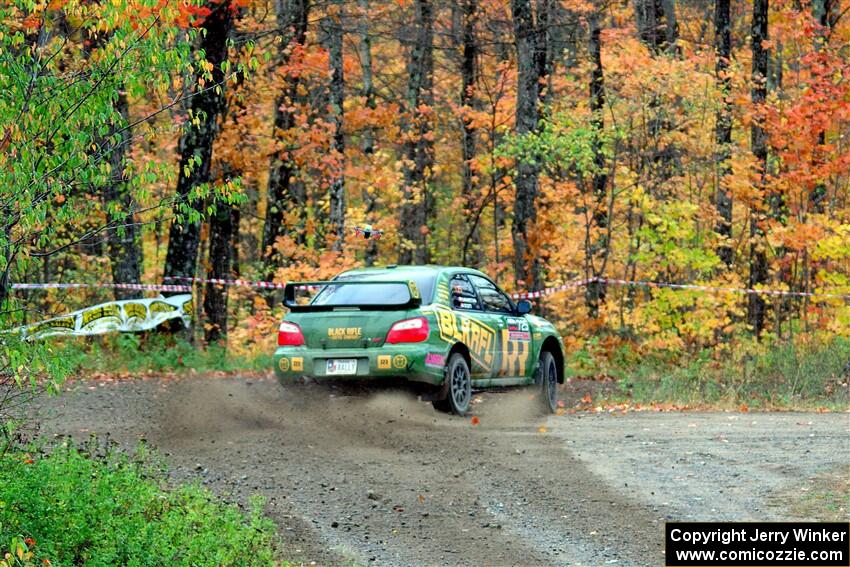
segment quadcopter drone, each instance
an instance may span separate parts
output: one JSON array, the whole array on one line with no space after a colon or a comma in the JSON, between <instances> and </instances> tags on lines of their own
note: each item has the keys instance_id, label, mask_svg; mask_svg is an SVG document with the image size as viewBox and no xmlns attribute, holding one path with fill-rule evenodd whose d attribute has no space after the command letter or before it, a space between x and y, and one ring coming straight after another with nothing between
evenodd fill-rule
<instances>
[{"instance_id":1,"label":"quadcopter drone","mask_svg":"<svg viewBox=\"0 0 850 567\"><path fill-rule=\"evenodd\" d=\"M380 239L382 236L384 231L375 229L370 225L366 225L362 227L354 227L355 234L358 236L362 236L366 239Z\"/></svg>"}]
</instances>

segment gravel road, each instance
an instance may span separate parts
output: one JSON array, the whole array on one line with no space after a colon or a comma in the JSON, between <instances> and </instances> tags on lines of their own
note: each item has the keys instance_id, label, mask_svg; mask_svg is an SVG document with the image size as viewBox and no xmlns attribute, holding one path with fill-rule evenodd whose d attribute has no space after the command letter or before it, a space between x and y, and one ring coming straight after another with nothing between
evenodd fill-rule
<instances>
[{"instance_id":1,"label":"gravel road","mask_svg":"<svg viewBox=\"0 0 850 567\"><path fill-rule=\"evenodd\" d=\"M541 418L527 390L477 395L474 411L481 423L440 414L405 392L385 391L367 394L313 387L284 390L271 378L198 378L71 382L62 397L42 399L37 405L43 434L84 437L92 433L107 434L130 449L143 437L164 455L175 480L197 480L227 498L243 504L254 493L266 497L268 515L277 523L291 559L325 565L662 565L662 534L664 520L778 520L799 517L794 503L825 475L850 479L850 414L666 413L574 414ZM850 519L845 500L829 507L836 519Z\"/></svg>"}]
</instances>

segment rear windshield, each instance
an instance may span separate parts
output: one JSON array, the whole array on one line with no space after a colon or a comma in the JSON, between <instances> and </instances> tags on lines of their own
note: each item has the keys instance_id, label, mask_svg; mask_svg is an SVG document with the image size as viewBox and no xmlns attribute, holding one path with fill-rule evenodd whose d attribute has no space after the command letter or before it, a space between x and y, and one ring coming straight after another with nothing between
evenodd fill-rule
<instances>
[{"instance_id":1,"label":"rear windshield","mask_svg":"<svg viewBox=\"0 0 850 567\"><path fill-rule=\"evenodd\" d=\"M341 306L386 305L390 306L407 304L410 300L410 292L406 284L400 283L382 283L365 285L336 285L330 284L326 286L319 292L310 304L316 306Z\"/></svg>"},{"instance_id":2,"label":"rear windshield","mask_svg":"<svg viewBox=\"0 0 850 567\"><path fill-rule=\"evenodd\" d=\"M317 295L312 303L314 305L390 305L407 303L410 299L410 293L406 285L389 283L385 284L328 286ZM398 282L399 280L406 281L412 279L415 283L420 293L421 299L423 305L430 303L436 275L418 272L412 275L404 272L386 272L379 273L340 275L334 280L343 281L355 281L362 280L375 281L390 280Z\"/></svg>"}]
</instances>

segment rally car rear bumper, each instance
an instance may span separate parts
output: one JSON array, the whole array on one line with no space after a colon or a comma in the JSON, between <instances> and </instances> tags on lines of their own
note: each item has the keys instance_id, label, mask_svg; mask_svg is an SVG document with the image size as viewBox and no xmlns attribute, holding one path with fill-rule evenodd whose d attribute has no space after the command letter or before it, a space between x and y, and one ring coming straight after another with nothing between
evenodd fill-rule
<instances>
[{"instance_id":1,"label":"rally car rear bumper","mask_svg":"<svg viewBox=\"0 0 850 567\"><path fill-rule=\"evenodd\" d=\"M372 378L398 378L435 385L443 384L446 352L435 352L434 345L422 344L387 344L377 348L320 349L305 347L279 347L275 353L274 360L276 375L281 382L302 376L306 376L319 380L340 380L351 379L360 380ZM332 359L357 359L356 374L342 375L327 375L328 361Z\"/></svg>"}]
</instances>

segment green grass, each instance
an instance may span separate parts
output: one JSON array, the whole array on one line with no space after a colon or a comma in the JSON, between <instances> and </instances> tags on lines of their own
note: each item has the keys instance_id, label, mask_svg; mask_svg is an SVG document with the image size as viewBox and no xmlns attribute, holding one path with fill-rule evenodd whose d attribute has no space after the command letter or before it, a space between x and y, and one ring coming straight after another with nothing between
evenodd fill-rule
<instances>
[{"instance_id":1,"label":"green grass","mask_svg":"<svg viewBox=\"0 0 850 567\"><path fill-rule=\"evenodd\" d=\"M119 374L147 374L181 373L192 370L202 373L217 372L262 371L273 368L272 354L249 357L232 355L222 346L216 344L203 346L190 343L182 334L152 333L124 333L91 337L72 337L64 339L57 347L60 356L65 357L74 369L73 373L84 376L88 373Z\"/></svg>"},{"instance_id":2,"label":"green grass","mask_svg":"<svg viewBox=\"0 0 850 567\"><path fill-rule=\"evenodd\" d=\"M615 380L615 389L606 385L604 396L613 402L662 403L697 406L736 407L745 404L752 409L802 409L823 408L839 410L850 408L850 369L850 337L831 337L820 341L728 344L724 355L717 355L718 351L704 350L689 354L665 352L644 353L627 344L610 354L596 337L586 340L583 348L567 356L567 376L581 378L609 377ZM56 345L56 350L77 375L84 378L91 373L115 375L167 374L224 372L267 371L273 368L271 353L251 357L231 355L220 345L199 346L191 343L179 334L156 333L140 334L125 333L89 338L69 338Z\"/></svg>"},{"instance_id":3,"label":"green grass","mask_svg":"<svg viewBox=\"0 0 850 567\"><path fill-rule=\"evenodd\" d=\"M261 502L255 502L247 513L219 501L209 492L195 486L181 486L167 490L163 471L153 465L142 449L133 456L92 446L77 448L66 444L49 451L8 450L0 459L0 550L6 551L10 544L27 547L33 555L31 564L42 565L45 558L54 566L236 565L247 566L282 564L276 557L278 550L274 524L260 514Z\"/></svg>"},{"instance_id":4,"label":"green grass","mask_svg":"<svg viewBox=\"0 0 850 567\"><path fill-rule=\"evenodd\" d=\"M798 485L794 486L781 495L776 499L789 503L789 511L797 518L819 521L845 522L850 520L850 467L844 466L821 474Z\"/></svg>"},{"instance_id":5,"label":"green grass","mask_svg":"<svg viewBox=\"0 0 850 567\"><path fill-rule=\"evenodd\" d=\"M603 376L615 378L616 386L607 393L613 402L670 403L695 406L734 407L744 404L753 409L804 409L823 408L845 411L850 405L850 378L847 367L850 357L850 338L834 337L824 341L806 344L780 343L761 347L757 354L746 354L743 348L735 350L727 356L716 356L706 350L690 356L672 356L660 353L641 355L625 347L608 358L594 350L592 343L568 359L568 375L581 378Z\"/></svg>"}]
</instances>

